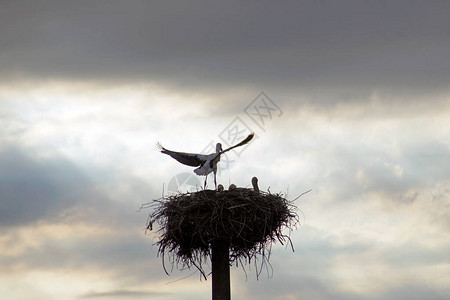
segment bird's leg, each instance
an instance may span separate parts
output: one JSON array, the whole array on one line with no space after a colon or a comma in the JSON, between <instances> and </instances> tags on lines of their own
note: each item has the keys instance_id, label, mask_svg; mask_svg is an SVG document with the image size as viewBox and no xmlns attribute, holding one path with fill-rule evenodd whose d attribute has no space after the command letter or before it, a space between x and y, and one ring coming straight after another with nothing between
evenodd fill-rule
<instances>
[{"instance_id":1,"label":"bird's leg","mask_svg":"<svg viewBox=\"0 0 450 300\"><path fill-rule=\"evenodd\" d=\"M215 190L217 190L217 186L216 177L216 172L214 172L214 180L215 186Z\"/></svg>"},{"instance_id":2,"label":"bird's leg","mask_svg":"<svg viewBox=\"0 0 450 300\"><path fill-rule=\"evenodd\" d=\"M207 179L207 174L205 177L204 187L204 191L206 189Z\"/></svg>"}]
</instances>

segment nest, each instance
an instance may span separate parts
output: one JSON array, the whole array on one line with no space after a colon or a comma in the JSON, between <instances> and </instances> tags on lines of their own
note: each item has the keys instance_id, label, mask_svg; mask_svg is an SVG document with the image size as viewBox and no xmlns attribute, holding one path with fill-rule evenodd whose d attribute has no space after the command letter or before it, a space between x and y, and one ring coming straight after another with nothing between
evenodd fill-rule
<instances>
[{"instance_id":1,"label":"nest","mask_svg":"<svg viewBox=\"0 0 450 300\"><path fill-rule=\"evenodd\" d=\"M292 243L289 237L291 229L300 224L295 205L280 194L272 194L268 192L256 192L251 189L241 188L226 191L204 190L192 193L182 193L155 200L149 205L155 209L149 216L147 229L152 230L154 224L159 224L158 237L155 244L159 247L158 254L162 256L164 270L168 274L164 261L164 256L168 255L172 264L184 268L194 266L206 277L202 266L211 254L211 244L216 241L224 241L229 244L230 256L230 263L242 264L253 261L268 262L272 243L277 241L282 244L289 243L294 251ZM288 234L283 233L284 229L288 229Z\"/></svg>"}]
</instances>

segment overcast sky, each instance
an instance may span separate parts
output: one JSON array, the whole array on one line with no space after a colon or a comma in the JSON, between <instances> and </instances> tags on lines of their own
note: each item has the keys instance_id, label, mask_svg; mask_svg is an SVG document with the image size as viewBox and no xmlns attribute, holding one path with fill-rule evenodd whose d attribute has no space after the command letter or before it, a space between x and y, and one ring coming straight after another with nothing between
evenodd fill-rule
<instances>
[{"instance_id":1,"label":"overcast sky","mask_svg":"<svg viewBox=\"0 0 450 300\"><path fill-rule=\"evenodd\" d=\"M379 300L410 299L450 299L450 22L448 1L220 1L7 1L0 1L0 293L5 300L92 299L210 299L211 281L200 281L199 272L174 270L170 277L165 274L155 246L156 235L144 231L149 210L138 211L140 206L175 190L189 191L204 181L189 168L156 151L156 141L170 149L188 152L209 152L216 142L232 144L253 130L257 137L241 152L230 152L221 162L217 181L227 186L231 183L248 188L252 176L258 176L261 189L285 193L290 200L312 188L311 192L296 200L302 225L290 234L296 251L275 243L270 260L274 271L256 278L254 266L247 266L247 279L244 270L232 267L232 297L237 300L350 299Z\"/></svg>"}]
</instances>

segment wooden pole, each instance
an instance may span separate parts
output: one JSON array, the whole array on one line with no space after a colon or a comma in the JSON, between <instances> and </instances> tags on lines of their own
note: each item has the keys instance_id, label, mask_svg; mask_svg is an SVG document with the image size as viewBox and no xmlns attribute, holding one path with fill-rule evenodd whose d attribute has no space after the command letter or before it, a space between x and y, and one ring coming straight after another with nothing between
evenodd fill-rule
<instances>
[{"instance_id":1,"label":"wooden pole","mask_svg":"<svg viewBox=\"0 0 450 300\"><path fill-rule=\"evenodd\" d=\"M211 259L212 267L212 300L231 300L230 277L229 250L229 241L219 240L212 243L212 255Z\"/></svg>"}]
</instances>

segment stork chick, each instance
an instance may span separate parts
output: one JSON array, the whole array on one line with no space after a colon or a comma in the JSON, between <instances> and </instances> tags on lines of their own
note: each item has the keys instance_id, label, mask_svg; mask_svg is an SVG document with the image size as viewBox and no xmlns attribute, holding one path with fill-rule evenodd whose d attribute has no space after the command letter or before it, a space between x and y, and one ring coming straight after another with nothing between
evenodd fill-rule
<instances>
[{"instance_id":1,"label":"stork chick","mask_svg":"<svg viewBox=\"0 0 450 300\"><path fill-rule=\"evenodd\" d=\"M253 177L252 179L252 183L254 191L258 193L259 193L258 181L257 177Z\"/></svg>"}]
</instances>

